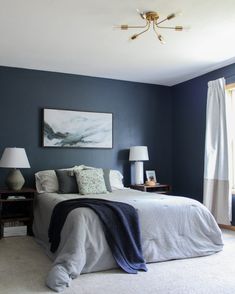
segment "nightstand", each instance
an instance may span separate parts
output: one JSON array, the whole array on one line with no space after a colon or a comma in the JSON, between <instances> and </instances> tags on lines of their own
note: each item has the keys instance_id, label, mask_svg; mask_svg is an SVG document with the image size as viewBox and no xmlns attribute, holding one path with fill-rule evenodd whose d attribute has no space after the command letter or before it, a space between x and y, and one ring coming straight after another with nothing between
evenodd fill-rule
<instances>
[{"instance_id":1,"label":"nightstand","mask_svg":"<svg viewBox=\"0 0 235 294\"><path fill-rule=\"evenodd\" d=\"M171 186L167 184L158 184L155 186L148 186L143 184L141 185L131 185L130 188L132 189L139 190L145 192L155 192L163 194L166 194L170 192L171 190Z\"/></svg>"},{"instance_id":2,"label":"nightstand","mask_svg":"<svg viewBox=\"0 0 235 294\"><path fill-rule=\"evenodd\" d=\"M19 191L14 191L0 188L0 240L4 235L4 224L14 223L18 223L22 224L27 227L27 235L33 235L32 231L33 213L33 206L34 198L36 190L29 188L24 188ZM25 198L13 198L9 199L9 196L22 196Z\"/></svg>"}]
</instances>

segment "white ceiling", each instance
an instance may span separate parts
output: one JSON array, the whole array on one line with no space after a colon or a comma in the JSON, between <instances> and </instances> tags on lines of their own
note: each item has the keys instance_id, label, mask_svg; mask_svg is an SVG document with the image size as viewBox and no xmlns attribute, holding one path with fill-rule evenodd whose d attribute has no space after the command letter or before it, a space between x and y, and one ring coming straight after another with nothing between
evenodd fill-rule
<instances>
[{"instance_id":1,"label":"white ceiling","mask_svg":"<svg viewBox=\"0 0 235 294\"><path fill-rule=\"evenodd\" d=\"M0 65L69 73L165 85L173 85L225 65L235 62L235 43L234 39L235 27L235 0L177 0L173 1L159 0L125 0L33 0L0 0ZM136 8L143 10L154 10L164 17L173 12L181 10L184 14L168 22L169 25L188 25L192 28L186 32L162 31L167 43L162 45L151 30L134 41L129 41L129 36L139 31L133 30L124 31L113 29L113 25L122 24L131 24L136 25L144 23L136 12Z\"/></svg>"}]
</instances>

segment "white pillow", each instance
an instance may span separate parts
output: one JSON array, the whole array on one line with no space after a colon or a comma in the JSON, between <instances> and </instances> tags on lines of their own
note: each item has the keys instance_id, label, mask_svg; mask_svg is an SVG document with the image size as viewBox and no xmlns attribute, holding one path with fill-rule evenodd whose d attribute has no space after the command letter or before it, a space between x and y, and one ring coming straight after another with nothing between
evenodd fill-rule
<instances>
[{"instance_id":1,"label":"white pillow","mask_svg":"<svg viewBox=\"0 0 235 294\"><path fill-rule=\"evenodd\" d=\"M117 170L110 170L110 176L109 174L111 189L114 190L124 189L124 186L122 181L123 177L123 175Z\"/></svg>"},{"instance_id":2,"label":"white pillow","mask_svg":"<svg viewBox=\"0 0 235 294\"><path fill-rule=\"evenodd\" d=\"M35 174L36 188L37 192L39 193L43 193L47 192L50 193L57 192L59 189L59 185L58 180L56 174L54 170L43 170L45 171L40 171ZM75 168L68 168L66 169L61 169L64 170L72 170Z\"/></svg>"}]
</instances>

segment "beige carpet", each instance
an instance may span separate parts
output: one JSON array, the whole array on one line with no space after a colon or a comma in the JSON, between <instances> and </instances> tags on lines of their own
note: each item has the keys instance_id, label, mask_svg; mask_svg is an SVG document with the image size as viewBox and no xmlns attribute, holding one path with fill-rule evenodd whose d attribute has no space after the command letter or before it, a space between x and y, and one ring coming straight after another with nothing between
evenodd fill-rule
<instances>
[{"instance_id":1,"label":"beige carpet","mask_svg":"<svg viewBox=\"0 0 235 294\"><path fill-rule=\"evenodd\" d=\"M231 294L235 293L235 232L228 231L224 231L224 236L225 246L223 252L206 257L157 263L148 265L148 272L135 275L126 274L118 270L82 275L72 282L72 286L62 293L66 294L104 294L108 293L115 294L143 294L147 293L166 294L170 293L181 294ZM13 294L41 293L45 294L54 293L44 286L44 281L52 262L45 255L39 246L35 243L33 238L27 237L13 237L0 240L0 294Z\"/></svg>"}]
</instances>

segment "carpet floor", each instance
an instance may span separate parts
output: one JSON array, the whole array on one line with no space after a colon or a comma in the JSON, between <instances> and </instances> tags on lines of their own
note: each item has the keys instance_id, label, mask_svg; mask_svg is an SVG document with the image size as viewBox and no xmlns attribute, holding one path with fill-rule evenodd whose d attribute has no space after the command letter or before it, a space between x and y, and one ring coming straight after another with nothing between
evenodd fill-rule
<instances>
[{"instance_id":1,"label":"carpet floor","mask_svg":"<svg viewBox=\"0 0 235 294\"><path fill-rule=\"evenodd\" d=\"M136 275L132 275L126 274L119 270L113 270L82 275L73 281L71 287L66 289L63 294L104 294L108 293L117 294L168 294L172 293L177 294L235 294L235 232L223 230L223 233L225 246L223 251L213 255L205 257L148 264L148 273L141 272ZM41 294L48 294L53 292L45 286L44 281L52 263L32 237L12 237L0 240L0 294L26 294L30 293Z\"/></svg>"}]
</instances>

